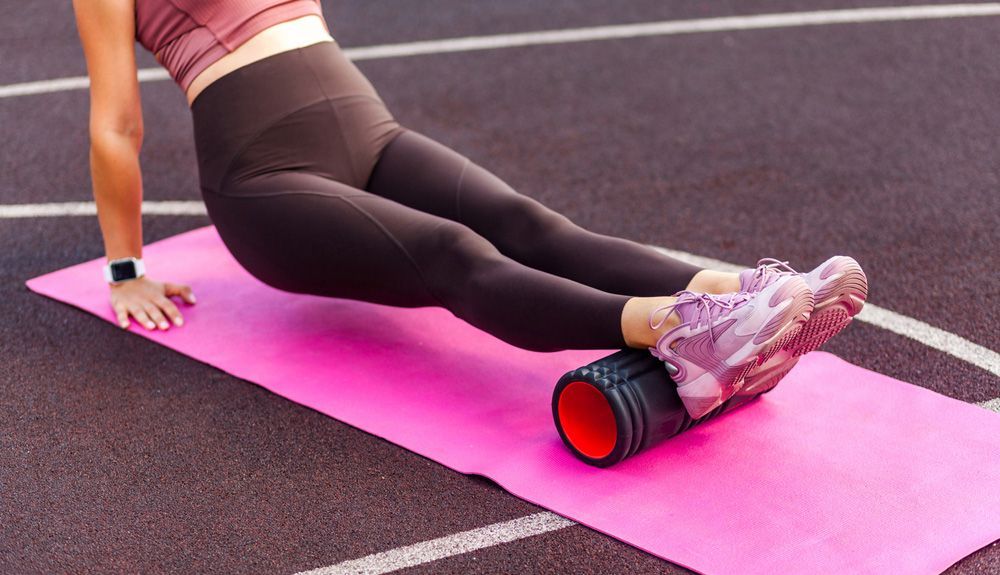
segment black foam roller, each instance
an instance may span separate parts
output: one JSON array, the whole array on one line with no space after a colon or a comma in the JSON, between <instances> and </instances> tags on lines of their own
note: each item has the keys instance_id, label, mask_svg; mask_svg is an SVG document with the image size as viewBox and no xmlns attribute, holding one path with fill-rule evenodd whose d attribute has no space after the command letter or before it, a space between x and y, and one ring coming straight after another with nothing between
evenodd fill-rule
<instances>
[{"instance_id":1,"label":"black foam roller","mask_svg":"<svg viewBox=\"0 0 1000 575\"><path fill-rule=\"evenodd\" d=\"M552 408L555 425L564 443L578 458L594 466L607 467L693 427L756 399L759 395L736 395L697 420L690 418L677 392L677 386L669 377L663 363L645 350L626 348L566 373L559 380L553 393Z\"/></svg>"}]
</instances>

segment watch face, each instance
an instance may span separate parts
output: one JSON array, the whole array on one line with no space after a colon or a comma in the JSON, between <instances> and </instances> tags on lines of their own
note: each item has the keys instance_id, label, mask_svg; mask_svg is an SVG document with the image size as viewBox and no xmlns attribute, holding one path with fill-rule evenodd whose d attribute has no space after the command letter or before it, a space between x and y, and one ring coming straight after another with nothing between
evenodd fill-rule
<instances>
[{"instance_id":1,"label":"watch face","mask_svg":"<svg viewBox=\"0 0 1000 575\"><path fill-rule=\"evenodd\" d=\"M116 282L130 279L134 279L137 276L134 262L130 261L123 262L117 262L110 265L112 280Z\"/></svg>"}]
</instances>

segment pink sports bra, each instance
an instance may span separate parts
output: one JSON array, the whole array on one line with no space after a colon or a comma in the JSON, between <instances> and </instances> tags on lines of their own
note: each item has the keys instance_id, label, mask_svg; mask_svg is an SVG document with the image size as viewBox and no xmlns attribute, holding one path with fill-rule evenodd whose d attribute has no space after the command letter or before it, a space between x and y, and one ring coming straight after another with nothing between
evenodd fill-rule
<instances>
[{"instance_id":1,"label":"pink sports bra","mask_svg":"<svg viewBox=\"0 0 1000 575\"><path fill-rule=\"evenodd\" d=\"M189 85L197 75L211 64L259 32L277 23L312 14L322 16L320 0L135 0L136 12L136 38L141 45L151 52L186 94Z\"/></svg>"}]
</instances>

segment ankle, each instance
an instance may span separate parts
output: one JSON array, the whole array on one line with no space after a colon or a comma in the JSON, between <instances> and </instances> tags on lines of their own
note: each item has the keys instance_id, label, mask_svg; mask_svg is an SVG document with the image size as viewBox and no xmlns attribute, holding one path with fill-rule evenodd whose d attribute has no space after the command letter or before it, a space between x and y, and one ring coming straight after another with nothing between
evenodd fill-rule
<instances>
[{"instance_id":1,"label":"ankle","mask_svg":"<svg viewBox=\"0 0 1000 575\"><path fill-rule=\"evenodd\" d=\"M680 320L678 315L671 310L659 310L653 320L654 325L662 320L662 322L656 329L650 329L650 315L659 307L674 303L677 298L673 297L633 297L627 301L623 309L621 322L623 338L629 347L645 349L654 346L662 334L678 326ZM664 320L664 315L668 316Z\"/></svg>"}]
</instances>

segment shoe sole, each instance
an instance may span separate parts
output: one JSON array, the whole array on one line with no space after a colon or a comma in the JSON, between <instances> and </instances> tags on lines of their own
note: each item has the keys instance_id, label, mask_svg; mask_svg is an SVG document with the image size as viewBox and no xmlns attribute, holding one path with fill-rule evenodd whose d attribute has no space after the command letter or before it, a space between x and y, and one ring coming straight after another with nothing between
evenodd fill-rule
<instances>
[{"instance_id":1,"label":"shoe sole","mask_svg":"<svg viewBox=\"0 0 1000 575\"><path fill-rule=\"evenodd\" d=\"M754 340L762 333L774 332L770 337L751 348L739 358L734 360L732 356L724 363L734 365L719 373L710 372L676 389L692 419L699 419L729 399L739 391L744 384L745 378L750 372L776 353L801 331L808 320L814 304L814 297L807 284L803 281L793 291L789 305L772 315L754 336Z\"/></svg>"},{"instance_id":2,"label":"shoe sole","mask_svg":"<svg viewBox=\"0 0 1000 575\"><path fill-rule=\"evenodd\" d=\"M747 376L747 381L740 393L746 395L764 393L773 389L796 364L801 356L817 349L851 323L855 315L860 312L867 298L868 284L866 276L857 262L852 259L843 263L842 276L815 294L816 304L811 317L799 331L788 339L778 350L781 354L776 361L772 361L770 366L764 366L765 360L761 362L762 369L750 372Z\"/></svg>"}]
</instances>

